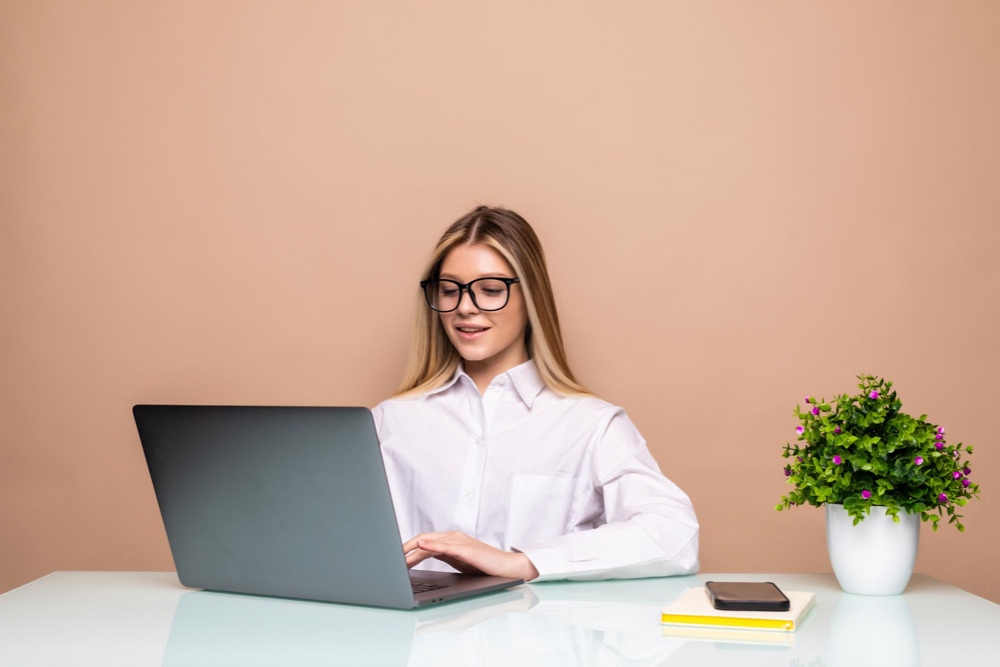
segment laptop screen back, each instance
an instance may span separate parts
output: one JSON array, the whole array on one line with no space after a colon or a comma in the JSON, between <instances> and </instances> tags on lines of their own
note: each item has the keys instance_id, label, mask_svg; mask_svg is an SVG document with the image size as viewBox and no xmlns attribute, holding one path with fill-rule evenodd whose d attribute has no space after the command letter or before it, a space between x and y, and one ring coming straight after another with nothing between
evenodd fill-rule
<instances>
[{"instance_id":1,"label":"laptop screen back","mask_svg":"<svg viewBox=\"0 0 1000 667\"><path fill-rule=\"evenodd\" d=\"M407 608L415 604L371 412L364 408L179 406L136 405L133 411L180 581L185 586L235 592Z\"/></svg>"}]
</instances>

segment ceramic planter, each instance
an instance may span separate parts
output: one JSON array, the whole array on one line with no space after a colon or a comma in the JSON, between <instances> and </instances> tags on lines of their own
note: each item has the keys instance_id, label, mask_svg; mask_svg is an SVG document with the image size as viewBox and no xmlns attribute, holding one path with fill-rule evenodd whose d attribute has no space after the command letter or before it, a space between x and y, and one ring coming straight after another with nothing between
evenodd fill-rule
<instances>
[{"instance_id":1,"label":"ceramic planter","mask_svg":"<svg viewBox=\"0 0 1000 667\"><path fill-rule=\"evenodd\" d=\"M853 525L853 519L840 504L826 504L828 549L833 569L839 583L845 592L862 595L897 595L903 592L913 571L919 540L920 516L900 511L898 515L900 522L895 524L885 513L885 507L872 507L871 512L857 526Z\"/></svg>"}]
</instances>

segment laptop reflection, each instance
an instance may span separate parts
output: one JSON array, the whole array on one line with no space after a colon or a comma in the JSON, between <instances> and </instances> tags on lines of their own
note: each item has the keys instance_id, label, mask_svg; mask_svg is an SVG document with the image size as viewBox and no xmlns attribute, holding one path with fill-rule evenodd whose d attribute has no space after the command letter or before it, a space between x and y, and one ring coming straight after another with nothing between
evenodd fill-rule
<instances>
[{"instance_id":1,"label":"laptop reflection","mask_svg":"<svg viewBox=\"0 0 1000 667\"><path fill-rule=\"evenodd\" d=\"M185 594L178 600L162 664L166 667L202 665L355 665L402 666L409 664L412 645L415 635L431 632L459 633L502 614L526 612L538 602L530 588L521 587L435 606L419 611L405 611L199 590Z\"/></svg>"}]
</instances>

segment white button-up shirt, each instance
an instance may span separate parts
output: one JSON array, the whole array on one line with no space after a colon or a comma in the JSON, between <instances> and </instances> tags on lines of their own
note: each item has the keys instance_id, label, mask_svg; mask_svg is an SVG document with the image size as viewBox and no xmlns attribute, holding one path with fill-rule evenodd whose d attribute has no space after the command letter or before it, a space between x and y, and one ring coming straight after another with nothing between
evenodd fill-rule
<instances>
[{"instance_id":1,"label":"white button-up shirt","mask_svg":"<svg viewBox=\"0 0 1000 667\"><path fill-rule=\"evenodd\" d=\"M388 399L373 409L402 540L427 532L459 531L500 549L524 551L540 574L539 579L603 579L690 574L698 570L698 523L689 497L661 473L642 437L622 409L594 397L564 397L547 389L531 360L495 377L483 395L460 364L453 378L443 386L416 398ZM417 567L453 572L451 566L430 558Z\"/></svg>"}]
</instances>

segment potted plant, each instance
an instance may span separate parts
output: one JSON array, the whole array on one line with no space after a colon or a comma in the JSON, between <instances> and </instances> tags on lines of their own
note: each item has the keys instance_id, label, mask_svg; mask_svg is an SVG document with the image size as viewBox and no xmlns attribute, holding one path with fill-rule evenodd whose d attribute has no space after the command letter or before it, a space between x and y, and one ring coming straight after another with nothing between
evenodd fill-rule
<instances>
[{"instance_id":1,"label":"potted plant","mask_svg":"<svg viewBox=\"0 0 1000 667\"><path fill-rule=\"evenodd\" d=\"M782 456L790 460L783 469L788 483L795 487L775 508L779 510L798 505L826 506L828 547L833 568L841 587L847 592L874 595L891 595L903 592L912 572L918 543L920 523L930 521L935 532L943 516L960 531L965 531L957 510L979 494L979 486L969 478L972 472L967 456L974 448L947 443L944 427L926 421L927 414L916 418L900 411L901 403L890 382L873 375L859 375L859 395L837 395L831 402L806 396L804 410L796 406L798 439L794 444L786 443Z\"/></svg>"}]
</instances>

